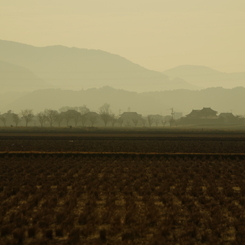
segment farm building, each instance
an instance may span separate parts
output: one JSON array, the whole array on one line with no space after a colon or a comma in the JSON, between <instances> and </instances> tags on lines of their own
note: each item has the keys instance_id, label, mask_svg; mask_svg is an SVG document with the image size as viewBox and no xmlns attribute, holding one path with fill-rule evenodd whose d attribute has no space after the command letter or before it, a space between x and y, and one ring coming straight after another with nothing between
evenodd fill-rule
<instances>
[{"instance_id":1,"label":"farm building","mask_svg":"<svg viewBox=\"0 0 245 245\"><path fill-rule=\"evenodd\" d=\"M210 108L205 107L201 110L192 110L192 112L179 120L178 121L178 125L188 125L186 124L193 125L216 125L221 124L219 125L226 124L240 124L244 123L243 119L233 115L232 113L220 113L220 115L217 115L217 111L214 110Z\"/></svg>"},{"instance_id":2,"label":"farm building","mask_svg":"<svg viewBox=\"0 0 245 245\"><path fill-rule=\"evenodd\" d=\"M210 108L205 108L205 107L201 110L192 110L192 112L190 114L186 115L186 118L195 119L193 118L198 119L205 119L209 118L210 119L214 119L218 118L217 113L217 111L215 111Z\"/></svg>"},{"instance_id":3,"label":"farm building","mask_svg":"<svg viewBox=\"0 0 245 245\"><path fill-rule=\"evenodd\" d=\"M136 112L124 112L124 114L123 112L118 120L120 124L121 122L121 125L128 126L137 126L142 120L142 115L141 115Z\"/></svg>"},{"instance_id":4,"label":"farm building","mask_svg":"<svg viewBox=\"0 0 245 245\"><path fill-rule=\"evenodd\" d=\"M242 123L243 121L243 119L238 117L239 116L235 116L231 113L220 113L219 117L223 120L223 123L228 124L233 124Z\"/></svg>"},{"instance_id":5,"label":"farm building","mask_svg":"<svg viewBox=\"0 0 245 245\"><path fill-rule=\"evenodd\" d=\"M204 107L203 109L199 110L192 110L192 112L184 117L178 120L178 125L183 125L192 124L196 125L205 124L217 124L222 123L222 120L217 115L217 111L214 110L210 108Z\"/></svg>"}]
</instances>

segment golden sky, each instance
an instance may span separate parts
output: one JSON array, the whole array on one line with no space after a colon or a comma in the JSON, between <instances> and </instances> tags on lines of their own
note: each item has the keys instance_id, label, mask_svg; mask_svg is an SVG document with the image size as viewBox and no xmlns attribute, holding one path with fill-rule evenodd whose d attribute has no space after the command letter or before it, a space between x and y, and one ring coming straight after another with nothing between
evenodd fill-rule
<instances>
[{"instance_id":1,"label":"golden sky","mask_svg":"<svg viewBox=\"0 0 245 245\"><path fill-rule=\"evenodd\" d=\"M124 57L149 69L161 71L180 65L204 65L225 72L245 72L245 0L68 0L0 0L0 39L30 44L36 46L62 45L72 47L104 50Z\"/></svg>"}]
</instances>

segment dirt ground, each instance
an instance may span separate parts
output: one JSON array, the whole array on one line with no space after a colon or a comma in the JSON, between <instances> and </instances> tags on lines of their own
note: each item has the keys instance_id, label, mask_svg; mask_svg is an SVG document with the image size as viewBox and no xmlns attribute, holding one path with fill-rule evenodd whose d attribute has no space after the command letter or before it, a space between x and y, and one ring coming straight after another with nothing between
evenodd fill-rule
<instances>
[{"instance_id":1,"label":"dirt ground","mask_svg":"<svg viewBox=\"0 0 245 245\"><path fill-rule=\"evenodd\" d=\"M0 244L160 244L245 244L245 157L224 155L213 157L204 154L207 153L244 153L244 146L245 138L241 135L231 135L227 136L217 135L198 137L190 135L186 136L128 137L77 137L65 136L58 138L53 136L25 137L20 138L7 135L0 137L0 146L1 152L19 151L42 151L47 153L51 151L67 153L71 151L106 152L141 152L204 153L200 156L188 154L184 157L164 155L137 155L133 154L117 155L78 155L66 154L59 156L50 154L28 155L4 154L0 156Z\"/></svg>"}]
</instances>

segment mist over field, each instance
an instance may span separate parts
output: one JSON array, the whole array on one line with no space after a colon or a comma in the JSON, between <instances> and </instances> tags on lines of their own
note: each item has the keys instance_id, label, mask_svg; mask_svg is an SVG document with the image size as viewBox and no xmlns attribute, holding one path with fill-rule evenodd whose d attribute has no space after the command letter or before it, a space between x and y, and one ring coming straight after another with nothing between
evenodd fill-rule
<instances>
[{"instance_id":1,"label":"mist over field","mask_svg":"<svg viewBox=\"0 0 245 245\"><path fill-rule=\"evenodd\" d=\"M18 113L25 109L31 109L36 113L49 109L58 110L63 107L78 107L85 104L91 111L97 112L102 105L106 103L110 105L112 112L119 116L122 112L132 111L146 116L151 114L170 115L170 108L183 115L189 114L194 109L201 109L208 106L220 113L232 113L243 117L245 113L243 105L245 101L245 88L243 87L245 79L245 73L230 73L220 72L205 66L184 65L162 72L149 70L126 59L121 56L98 50L71 48L60 46L39 47L7 41L0 40L0 47L1 59L0 63L1 101L0 110L4 112L13 111Z\"/></svg>"},{"instance_id":2,"label":"mist over field","mask_svg":"<svg viewBox=\"0 0 245 245\"><path fill-rule=\"evenodd\" d=\"M0 63L1 101L0 109L4 111L12 110L18 112L27 108L32 108L36 113L48 108L57 110L62 107L68 106L72 107L86 105L93 111L98 111L99 107L105 103L110 104L112 109L116 114L130 109L144 115L151 114L167 115L172 107L177 111L187 115L192 109L200 109L204 107L210 107L220 112L233 112L240 115L244 115L243 105L245 101L244 90L245 73L228 73L216 71L208 67L200 66L181 66L162 72L149 70L126 59L121 56L98 50L71 48L60 46L39 47L7 41L0 40L0 47L1 59Z\"/></svg>"}]
</instances>

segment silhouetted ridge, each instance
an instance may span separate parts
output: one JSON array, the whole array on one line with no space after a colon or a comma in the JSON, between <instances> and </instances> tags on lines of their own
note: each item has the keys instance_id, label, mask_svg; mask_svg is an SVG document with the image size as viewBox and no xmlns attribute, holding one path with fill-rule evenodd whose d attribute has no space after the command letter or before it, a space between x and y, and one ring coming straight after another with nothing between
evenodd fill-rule
<instances>
[{"instance_id":1,"label":"silhouetted ridge","mask_svg":"<svg viewBox=\"0 0 245 245\"><path fill-rule=\"evenodd\" d=\"M174 108L174 111L183 112L183 114L187 114L193 110L205 107L209 107L219 112L231 112L231 109L235 115L239 114L243 115L244 111L241 105L245 104L245 88L241 87L232 89L214 88L210 88L198 91L181 90L139 93L116 89L107 86L98 89L96 88L78 91L55 89L38 90L25 95L6 106L4 110L8 110L11 109L17 111L30 107L36 111L40 111L47 108L58 109L64 106L80 106L86 104L92 111L97 111L100 106L105 103L109 103L116 114L119 110L127 112L129 107L131 111L143 114L170 114L170 108Z\"/></svg>"},{"instance_id":2,"label":"silhouetted ridge","mask_svg":"<svg viewBox=\"0 0 245 245\"><path fill-rule=\"evenodd\" d=\"M118 55L99 50L83 49L71 47L71 48L60 46L37 47L13 42L4 41L0 40L0 51L2 60L16 65L20 65L27 68L33 72L39 77L56 87L68 89L78 89L95 87L110 86L131 91L154 91L184 88L189 89L198 88L187 83L183 80L181 83L169 80L168 76L165 75L160 72L149 70L138 65Z\"/></svg>"},{"instance_id":3,"label":"silhouetted ridge","mask_svg":"<svg viewBox=\"0 0 245 245\"><path fill-rule=\"evenodd\" d=\"M28 91L37 89L42 88L46 88L50 87L48 84L41 79L28 69L25 68L18 65L14 65L7 62L1 61L0 62L0 81L1 91L18 91L20 90L24 91Z\"/></svg>"},{"instance_id":4,"label":"silhouetted ridge","mask_svg":"<svg viewBox=\"0 0 245 245\"><path fill-rule=\"evenodd\" d=\"M176 77L181 78L188 82L197 86L203 87L219 87L232 88L238 86L245 86L245 72L237 73L228 73L217 71L211 68L205 66L183 65L164 71L163 74L168 75L171 79L176 78Z\"/></svg>"}]
</instances>

